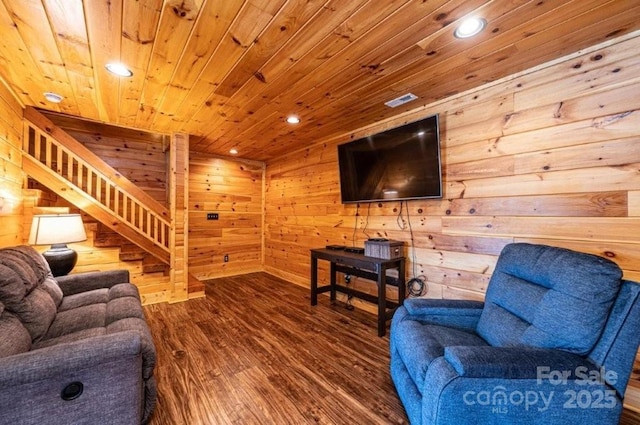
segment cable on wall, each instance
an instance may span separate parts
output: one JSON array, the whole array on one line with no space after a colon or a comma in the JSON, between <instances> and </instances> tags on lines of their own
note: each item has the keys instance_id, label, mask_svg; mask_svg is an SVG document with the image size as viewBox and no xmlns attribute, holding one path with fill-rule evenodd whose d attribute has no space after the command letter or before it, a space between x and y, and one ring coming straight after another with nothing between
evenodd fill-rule
<instances>
[{"instance_id":1,"label":"cable on wall","mask_svg":"<svg viewBox=\"0 0 640 425\"><path fill-rule=\"evenodd\" d=\"M423 275L417 276L417 262L414 238L410 217L410 210L408 205L408 201L403 201L406 203L407 217L407 221L410 232L410 236L412 253L412 261L413 275L414 277L407 282L407 288L410 296L414 297L418 297L424 295L426 288L426 276Z\"/></svg>"},{"instance_id":2,"label":"cable on wall","mask_svg":"<svg viewBox=\"0 0 640 425\"><path fill-rule=\"evenodd\" d=\"M403 217L403 201L401 201L400 200L400 205L399 212L396 218L396 222L400 230L406 230L406 224ZM407 205L407 215L408 213L408 203ZM404 202L408 202L406 201L404 201Z\"/></svg>"},{"instance_id":3,"label":"cable on wall","mask_svg":"<svg viewBox=\"0 0 640 425\"><path fill-rule=\"evenodd\" d=\"M356 240L357 226L358 222L359 210L360 205L358 202L356 205L355 217L354 224L354 228L352 238L352 246L355 247L356 245Z\"/></svg>"},{"instance_id":4,"label":"cable on wall","mask_svg":"<svg viewBox=\"0 0 640 425\"><path fill-rule=\"evenodd\" d=\"M371 207L371 203L368 203L366 220L365 221L365 225L363 229L363 233L367 239L370 239L370 235L367 233L367 229L369 222L370 213Z\"/></svg>"},{"instance_id":5,"label":"cable on wall","mask_svg":"<svg viewBox=\"0 0 640 425\"><path fill-rule=\"evenodd\" d=\"M351 291L351 286L350 288L351 280L355 277L348 274L347 273L344 277L345 281L346 293L346 297L345 308L348 310L352 311L354 308L352 301L353 295Z\"/></svg>"}]
</instances>

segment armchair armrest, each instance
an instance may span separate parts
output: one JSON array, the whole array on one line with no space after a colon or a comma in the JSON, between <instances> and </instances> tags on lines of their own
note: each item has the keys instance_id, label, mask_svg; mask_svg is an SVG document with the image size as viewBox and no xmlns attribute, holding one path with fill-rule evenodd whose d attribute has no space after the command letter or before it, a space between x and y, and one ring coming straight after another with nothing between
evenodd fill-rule
<instances>
[{"instance_id":1,"label":"armchair armrest","mask_svg":"<svg viewBox=\"0 0 640 425\"><path fill-rule=\"evenodd\" d=\"M411 298L404 301L403 305L406 309L411 319L426 323L459 328L470 330L475 330L483 309L484 303L479 301L463 300L450 300L417 298Z\"/></svg>"},{"instance_id":2,"label":"armchair armrest","mask_svg":"<svg viewBox=\"0 0 640 425\"><path fill-rule=\"evenodd\" d=\"M590 371L598 371L598 367L589 360L578 355L559 350L524 347L461 346L445 347L444 358L455 370L459 376L470 378L533 379L548 381L551 373L563 372L568 380L576 380L588 376Z\"/></svg>"},{"instance_id":3,"label":"armchair armrest","mask_svg":"<svg viewBox=\"0 0 640 425\"><path fill-rule=\"evenodd\" d=\"M430 415L431 423L438 424L484 424L521 423L526 424L567 423L595 424L617 423L622 409L622 396L617 393L606 376L609 371L600 370L594 363L578 355L558 350L533 348L524 346L498 347L485 346L452 346L445 348L444 356L438 358L429 365L424 379L420 413Z\"/></svg>"},{"instance_id":4,"label":"armchair armrest","mask_svg":"<svg viewBox=\"0 0 640 425\"><path fill-rule=\"evenodd\" d=\"M117 284L130 282L130 278L128 270L110 270L112 271L89 272L74 274L55 278L64 295L65 296L72 295L83 292L98 289L109 288Z\"/></svg>"}]
</instances>

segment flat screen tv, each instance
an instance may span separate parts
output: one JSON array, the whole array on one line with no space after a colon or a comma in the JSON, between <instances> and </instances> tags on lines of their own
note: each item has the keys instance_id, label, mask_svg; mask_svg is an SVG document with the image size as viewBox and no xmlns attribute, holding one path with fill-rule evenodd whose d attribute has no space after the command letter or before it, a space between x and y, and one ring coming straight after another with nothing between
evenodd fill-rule
<instances>
[{"instance_id":1,"label":"flat screen tv","mask_svg":"<svg viewBox=\"0 0 640 425\"><path fill-rule=\"evenodd\" d=\"M409 200L442 197L439 125L438 114L433 116L338 146L338 156L342 203Z\"/></svg>"}]
</instances>

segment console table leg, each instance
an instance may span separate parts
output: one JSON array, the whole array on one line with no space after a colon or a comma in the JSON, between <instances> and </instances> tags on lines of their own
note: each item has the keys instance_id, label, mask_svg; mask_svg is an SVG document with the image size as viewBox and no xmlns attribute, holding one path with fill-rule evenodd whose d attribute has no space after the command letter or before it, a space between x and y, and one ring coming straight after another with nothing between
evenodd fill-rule
<instances>
[{"instance_id":1,"label":"console table leg","mask_svg":"<svg viewBox=\"0 0 640 425\"><path fill-rule=\"evenodd\" d=\"M330 265L330 300L335 302L336 298L336 266L334 262L331 262Z\"/></svg>"},{"instance_id":2,"label":"console table leg","mask_svg":"<svg viewBox=\"0 0 640 425\"><path fill-rule=\"evenodd\" d=\"M317 305L317 268L318 262L316 257L313 254L311 257L311 263L310 267L311 271L310 281L311 289L311 305L313 306Z\"/></svg>"},{"instance_id":3,"label":"console table leg","mask_svg":"<svg viewBox=\"0 0 640 425\"><path fill-rule=\"evenodd\" d=\"M316 306L318 301L318 293L329 292L331 301L335 301L338 291L345 293L348 297L353 296L358 297L378 305L377 329L379 337L386 336L387 319L394 311L396 304L401 306L406 295L405 270L405 258L386 259L366 256L362 254L347 252L339 252L328 249L311 249L310 267L311 305ZM337 272L364 278L371 281L375 281L377 285L377 298L371 293L360 291L354 288L337 284ZM330 262L330 270L329 285L318 286L318 259ZM398 287L398 302L388 301L391 306L387 305L386 283ZM397 269L399 273L398 279L387 277L386 272L390 269Z\"/></svg>"},{"instance_id":4,"label":"console table leg","mask_svg":"<svg viewBox=\"0 0 640 425\"><path fill-rule=\"evenodd\" d=\"M378 296L378 336L381 337L385 335L386 331L386 268L381 266L377 276Z\"/></svg>"}]
</instances>

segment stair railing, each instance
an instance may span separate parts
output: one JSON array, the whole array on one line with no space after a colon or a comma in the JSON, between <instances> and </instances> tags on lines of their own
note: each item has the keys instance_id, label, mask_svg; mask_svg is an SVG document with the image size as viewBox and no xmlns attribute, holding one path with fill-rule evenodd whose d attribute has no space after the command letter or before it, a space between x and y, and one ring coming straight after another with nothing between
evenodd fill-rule
<instances>
[{"instance_id":1,"label":"stair railing","mask_svg":"<svg viewBox=\"0 0 640 425\"><path fill-rule=\"evenodd\" d=\"M128 180L79 142L57 127L33 108L27 108L24 113L24 123L23 152L73 186L101 208L116 217L148 242L159 248L167 254L162 256L164 261L168 260L171 226L168 210Z\"/></svg>"}]
</instances>

